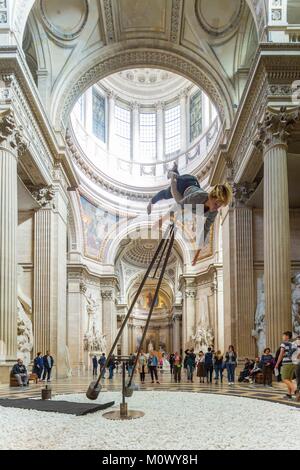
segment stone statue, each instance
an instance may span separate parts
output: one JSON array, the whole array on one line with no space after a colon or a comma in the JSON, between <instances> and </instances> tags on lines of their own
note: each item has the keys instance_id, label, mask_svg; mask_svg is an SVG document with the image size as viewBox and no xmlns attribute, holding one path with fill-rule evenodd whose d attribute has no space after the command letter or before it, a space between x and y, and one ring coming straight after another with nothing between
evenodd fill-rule
<instances>
[{"instance_id":1,"label":"stone statue","mask_svg":"<svg viewBox=\"0 0 300 470\"><path fill-rule=\"evenodd\" d=\"M83 339L84 343L84 351L102 352L106 352L106 343L105 336L99 330L97 326L96 315L98 305L96 303L91 294L86 295L86 291L82 291L85 297L87 302L86 306L86 310L88 315L88 327Z\"/></svg>"},{"instance_id":2,"label":"stone statue","mask_svg":"<svg viewBox=\"0 0 300 470\"><path fill-rule=\"evenodd\" d=\"M194 348L196 351L205 350L209 347L213 347L214 341L214 336L213 331L211 327L207 327L205 328L199 324L195 335L192 335L192 339L194 344Z\"/></svg>"},{"instance_id":3,"label":"stone statue","mask_svg":"<svg viewBox=\"0 0 300 470\"><path fill-rule=\"evenodd\" d=\"M264 282L263 277L259 277L257 280L257 305L255 315L255 328L252 332L252 336L256 339L257 347L259 356L262 354L266 346L266 336L265 313L265 303Z\"/></svg>"},{"instance_id":4,"label":"stone statue","mask_svg":"<svg viewBox=\"0 0 300 470\"><path fill-rule=\"evenodd\" d=\"M292 289L292 318L293 332L295 335L300 335L300 272L299 272L294 275L293 281L294 285Z\"/></svg>"},{"instance_id":5,"label":"stone statue","mask_svg":"<svg viewBox=\"0 0 300 470\"><path fill-rule=\"evenodd\" d=\"M31 352L33 348L33 336L32 323L29 317L26 313L23 305L18 296L17 303L17 336L18 358L22 359L26 367L28 367L30 363L31 359Z\"/></svg>"},{"instance_id":6,"label":"stone statue","mask_svg":"<svg viewBox=\"0 0 300 470\"><path fill-rule=\"evenodd\" d=\"M154 351L154 349L152 341L150 340L149 344L148 345L148 353L150 353Z\"/></svg>"}]
</instances>

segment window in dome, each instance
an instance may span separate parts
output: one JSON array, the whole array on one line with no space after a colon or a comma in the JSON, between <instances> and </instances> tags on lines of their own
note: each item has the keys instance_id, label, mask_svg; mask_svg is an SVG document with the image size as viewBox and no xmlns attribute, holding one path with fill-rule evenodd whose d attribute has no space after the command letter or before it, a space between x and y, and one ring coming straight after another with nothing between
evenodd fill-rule
<instances>
[{"instance_id":1,"label":"window in dome","mask_svg":"<svg viewBox=\"0 0 300 470\"><path fill-rule=\"evenodd\" d=\"M105 123L105 98L98 92L93 88L93 107L92 105L93 111L93 134L99 139L103 142L105 142L106 141L105 136L105 132L106 128Z\"/></svg>"},{"instance_id":2,"label":"window in dome","mask_svg":"<svg viewBox=\"0 0 300 470\"><path fill-rule=\"evenodd\" d=\"M130 111L117 105L115 107L115 131L116 141L115 146L119 157L129 160L131 155L131 115Z\"/></svg>"},{"instance_id":3,"label":"window in dome","mask_svg":"<svg viewBox=\"0 0 300 470\"><path fill-rule=\"evenodd\" d=\"M144 162L154 161L156 158L156 113L140 113L140 144L141 160Z\"/></svg>"},{"instance_id":4,"label":"window in dome","mask_svg":"<svg viewBox=\"0 0 300 470\"><path fill-rule=\"evenodd\" d=\"M199 92L198 92L191 96L190 101L190 142L192 142L198 137L199 137L202 132L202 94L200 90Z\"/></svg>"},{"instance_id":5,"label":"window in dome","mask_svg":"<svg viewBox=\"0 0 300 470\"><path fill-rule=\"evenodd\" d=\"M181 143L180 128L180 105L178 105L165 111L165 153L170 154L180 150Z\"/></svg>"}]
</instances>

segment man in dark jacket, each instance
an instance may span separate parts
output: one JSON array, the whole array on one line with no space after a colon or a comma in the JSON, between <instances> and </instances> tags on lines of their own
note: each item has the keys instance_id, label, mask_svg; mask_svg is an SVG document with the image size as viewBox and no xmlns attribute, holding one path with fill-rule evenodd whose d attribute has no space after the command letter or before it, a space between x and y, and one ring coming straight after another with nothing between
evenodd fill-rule
<instances>
[{"instance_id":1,"label":"man in dark jacket","mask_svg":"<svg viewBox=\"0 0 300 470\"><path fill-rule=\"evenodd\" d=\"M45 381L46 380L46 376L47 374L47 381L50 382L51 380L51 374L52 368L54 364L54 360L49 351L47 351L45 356L43 356L44 369L43 376L43 381Z\"/></svg>"},{"instance_id":2,"label":"man in dark jacket","mask_svg":"<svg viewBox=\"0 0 300 470\"><path fill-rule=\"evenodd\" d=\"M21 359L18 359L16 364L13 367L11 373L14 377L15 376L18 381L19 386L25 386L29 384L27 370Z\"/></svg>"},{"instance_id":3,"label":"man in dark jacket","mask_svg":"<svg viewBox=\"0 0 300 470\"><path fill-rule=\"evenodd\" d=\"M98 364L97 356L95 354L92 359L93 371L93 376L97 376L97 372Z\"/></svg>"},{"instance_id":4,"label":"man in dark jacket","mask_svg":"<svg viewBox=\"0 0 300 470\"><path fill-rule=\"evenodd\" d=\"M206 353L205 354L205 360L204 362L206 375L207 379L207 384L208 382L212 383L213 365L213 355L211 347L208 347L208 349Z\"/></svg>"},{"instance_id":5,"label":"man in dark jacket","mask_svg":"<svg viewBox=\"0 0 300 470\"><path fill-rule=\"evenodd\" d=\"M195 368L196 356L194 353L194 349L193 348L189 350L186 350L185 352L186 356L187 374L187 380L193 382L193 373Z\"/></svg>"}]
</instances>

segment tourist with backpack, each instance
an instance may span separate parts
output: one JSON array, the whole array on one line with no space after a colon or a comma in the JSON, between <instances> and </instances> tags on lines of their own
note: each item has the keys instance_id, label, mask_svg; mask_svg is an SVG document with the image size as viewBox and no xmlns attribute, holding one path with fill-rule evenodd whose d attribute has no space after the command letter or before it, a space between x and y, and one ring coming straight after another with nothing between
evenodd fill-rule
<instances>
[{"instance_id":1,"label":"tourist with backpack","mask_svg":"<svg viewBox=\"0 0 300 470\"><path fill-rule=\"evenodd\" d=\"M288 393L283 398L291 400L296 388L293 382L294 372L296 367L292 360L292 356L296 349L293 345L291 341L292 337L292 331L287 331L283 333L283 340L280 346L280 353L275 366L275 375L278 374L278 370L279 364L282 360L281 374L283 382L287 385Z\"/></svg>"}]
</instances>

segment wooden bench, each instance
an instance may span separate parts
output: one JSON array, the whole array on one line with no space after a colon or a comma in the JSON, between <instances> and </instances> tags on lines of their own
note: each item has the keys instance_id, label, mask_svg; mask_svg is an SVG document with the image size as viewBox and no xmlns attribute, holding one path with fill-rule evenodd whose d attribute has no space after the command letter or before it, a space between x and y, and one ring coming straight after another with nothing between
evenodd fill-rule
<instances>
[{"instance_id":1,"label":"wooden bench","mask_svg":"<svg viewBox=\"0 0 300 470\"><path fill-rule=\"evenodd\" d=\"M10 387L17 387L19 386L17 378L13 375L10 375ZM28 377L28 383L30 383L30 381L34 381L37 385L38 381L38 377L37 374L33 373L30 373Z\"/></svg>"}]
</instances>

